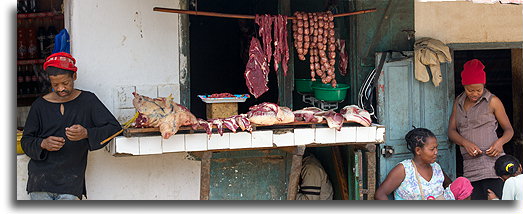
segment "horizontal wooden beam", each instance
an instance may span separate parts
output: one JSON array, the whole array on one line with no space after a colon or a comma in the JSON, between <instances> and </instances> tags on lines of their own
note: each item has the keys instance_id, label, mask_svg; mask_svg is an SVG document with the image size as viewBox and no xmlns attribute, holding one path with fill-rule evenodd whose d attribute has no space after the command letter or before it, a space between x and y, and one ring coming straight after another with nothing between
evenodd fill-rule
<instances>
[{"instance_id":1,"label":"horizontal wooden beam","mask_svg":"<svg viewBox=\"0 0 523 214\"><path fill-rule=\"evenodd\" d=\"M255 19L255 16L253 15L234 14L220 13L215 12L197 11L185 10L169 8L158 7L154 7L153 10L154 11L160 12L175 13L191 15L206 16L219 17L230 18L251 19ZM354 15L374 12L377 10L374 8L370 9L369 9L351 12L347 13L336 14L332 15L336 18L337 17L341 17ZM296 19L296 17L287 17L287 19Z\"/></svg>"}]
</instances>

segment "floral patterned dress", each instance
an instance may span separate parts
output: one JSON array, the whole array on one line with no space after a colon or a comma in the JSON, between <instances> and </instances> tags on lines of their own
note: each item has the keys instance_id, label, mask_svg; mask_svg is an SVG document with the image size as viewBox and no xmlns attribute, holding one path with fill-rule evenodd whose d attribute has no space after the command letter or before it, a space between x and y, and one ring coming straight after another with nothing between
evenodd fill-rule
<instances>
[{"instance_id":1,"label":"floral patterned dress","mask_svg":"<svg viewBox=\"0 0 523 214\"><path fill-rule=\"evenodd\" d=\"M415 169L411 160L412 159L407 159L397 164L402 164L405 169L405 177L401 184L394 192L394 196L395 200L422 200L421 194L416 176L417 171ZM453 195L449 188L443 189L444 176L443 172L439 164L435 162L431 164L433 172L432 177L430 181L428 181L420 175L418 174L425 197L433 196L435 199L439 196L443 195L446 200L455 200Z\"/></svg>"}]
</instances>

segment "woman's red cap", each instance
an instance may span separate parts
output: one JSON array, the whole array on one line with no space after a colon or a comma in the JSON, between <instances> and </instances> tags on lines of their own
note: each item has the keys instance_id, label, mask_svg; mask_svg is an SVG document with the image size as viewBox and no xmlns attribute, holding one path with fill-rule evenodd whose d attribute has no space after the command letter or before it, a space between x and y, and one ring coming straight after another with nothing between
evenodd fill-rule
<instances>
[{"instance_id":1,"label":"woman's red cap","mask_svg":"<svg viewBox=\"0 0 523 214\"><path fill-rule=\"evenodd\" d=\"M49 66L63 69L68 70L75 72L77 71L77 67L75 66L76 60L69 54L65 52L59 52L51 55L47 57L43 67L45 71Z\"/></svg>"},{"instance_id":2,"label":"woman's red cap","mask_svg":"<svg viewBox=\"0 0 523 214\"><path fill-rule=\"evenodd\" d=\"M461 73L462 85L481 84L485 84L486 82L486 74L484 70L483 70L485 67L480 60L476 59L472 59L474 60L467 61L464 65L464 69Z\"/></svg>"}]
</instances>

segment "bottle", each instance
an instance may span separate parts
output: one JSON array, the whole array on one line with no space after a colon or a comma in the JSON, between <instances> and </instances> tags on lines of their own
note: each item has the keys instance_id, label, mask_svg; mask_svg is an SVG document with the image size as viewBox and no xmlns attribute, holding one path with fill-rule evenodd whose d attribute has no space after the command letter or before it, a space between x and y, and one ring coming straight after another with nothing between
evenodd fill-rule
<instances>
[{"instance_id":1,"label":"bottle","mask_svg":"<svg viewBox=\"0 0 523 214\"><path fill-rule=\"evenodd\" d=\"M49 52L47 53L51 54L53 52L54 48L54 39L55 37L58 33L55 26L54 25L50 25L47 30L47 37L49 44Z\"/></svg>"},{"instance_id":2,"label":"bottle","mask_svg":"<svg viewBox=\"0 0 523 214\"><path fill-rule=\"evenodd\" d=\"M39 58L45 59L47 55L46 50L46 46L47 48L48 44L46 36L47 33L45 27L41 26L38 29L37 33L38 47Z\"/></svg>"},{"instance_id":3,"label":"bottle","mask_svg":"<svg viewBox=\"0 0 523 214\"><path fill-rule=\"evenodd\" d=\"M25 86L24 88L25 94L31 94L33 93L32 84L32 78L30 65L26 65L24 70L25 70L24 78Z\"/></svg>"},{"instance_id":4,"label":"bottle","mask_svg":"<svg viewBox=\"0 0 523 214\"><path fill-rule=\"evenodd\" d=\"M19 8L20 12L21 13L28 13L29 11L28 7L28 3L27 0L19 0L17 3L20 9Z\"/></svg>"},{"instance_id":5,"label":"bottle","mask_svg":"<svg viewBox=\"0 0 523 214\"><path fill-rule=\"evenodd\" d=\"M27 32L27 36L28 46L27 50L28 54L27 55L29 59L34 59L38 57L38 43L36 34L32 19L29 19L28 21Z\"/></svg>"},{"instance_id":6,"label":"bottle","mask_svg":"<svg viewBox=\"0 0 523 214\"><path fill-rule=\"evenodd\" d=\"M37 65L35 64L33 64L32 67L32 72L33 70L31 78L32 82L33 93L36 94L37 94L41 93L40 88L40 84L38 80L37 67L36 69Z\"/></svg>"},{"instance_id":7,"label":"bottle","mask_svg":"<svg viewBox=\"0 0 523 214\"><path fill-rule=\"evenodd\" d=\"M19 65L17 67L17 93L18 95L22 95L23 94L24 80L25 80L23 74L23 66Z\"/></svg>"},{"instance_id":8,"label":"bottle","mask_svg":"<svg viewBox=\"0 0 523 214\"><path fill-rule=\"evenodd\" d=\"M20 59L26 59L27 55L27 47L26 32L25 23L23 20L19 19L18 21L17 30L17 58Z\"/></svg>"},{"instance_id":9,"label":"bottle","mask_svg":"<svg viewBox=\"0 0 523 214\"><path fill-rule=\"evenodd\" d=\"M36 13L37 11L37 7L36 0L27 0L28 4L28 8L30 13Z\"/></svg>"}]
</instances>

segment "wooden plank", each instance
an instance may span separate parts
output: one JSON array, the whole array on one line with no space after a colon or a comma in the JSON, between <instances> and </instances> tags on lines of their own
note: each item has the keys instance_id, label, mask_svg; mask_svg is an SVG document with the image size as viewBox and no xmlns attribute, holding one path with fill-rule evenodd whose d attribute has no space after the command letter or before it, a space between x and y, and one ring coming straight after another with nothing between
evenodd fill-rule
<instances>
[{"instance_id":1,"label":"wooden plank","mask_svg":"<svg viewBox=\"0 0 523 214\"><path fill-rule=\"evenodd\" d=\"M358 173L357 177L358 187L359 200L363 200L363 178L362 180L363 172L362 154L361 150L357 150L356 153L357 161L357 165L356 169Z\"/></svg>"},{"instance_id":2,"label":"wooden plank","mask_svg":"<svg viewBox=\"0 0 523 214\"><path fill-rule=\"evenodd\" d=\"M200 186L200 200L209 200L210 186L210 172L211 162L212 152L204 152L202 157L201 164Z\"/></svg>"},{"instance_id":3,"label":"wooden plank","mask_svg":"<svg viewBox=\"0 0 523 214\"><path fill-rule=\"evenodd\" d=\"M190 78L190 59L189 20L189 16L178 16L178 22L179 26L178 30L179 40L179 69L173 69L173 72L179 72L180 95L180 104L191 110ZM188 0L179 0L179 8L183 10L187 10L189 8L189 4Z\"/></svg>"},{"instance_id":4,"label":"wooden plank","mask_svg":"<svg viewBox=\"0 0 523 214\"><path fill-rule=\"evenodd\" d=\"M291 167L291 171L290 171L288 188L287 195L287 200L295 200L297 195L298 191L299 180L301 172L303 155L305 150L305 146L301 145L300 146L296 146L296 148L293 153Z\"/></svg>"},{"instance_id":5,"label":"wooden plank","mask_svg":"<svg viewBox=\"0 0 523 214\"><path fill-rule=\"evenodd\" d=\"M376 189L376 145L372 144L369 144L365 147L367 147L366 158L367 156L367 164L366 168L367 172L367 200L374 200L374 196Z\"/></svg>"},{"instance_id":6,"label":"wooden plank","mask_svg":"<svg viewBox=\"0 0 523 214\"><path fill-rule=\"evenodd\" d=\"M341 153L338 146L334 146L332 147L331 148L333 161L336 174L336 177L340 186L341 192L341 196L342 200L349 200L348 183L347 177L344 169L344 165L342 160Z\"/></svg>"}]
</instances>

